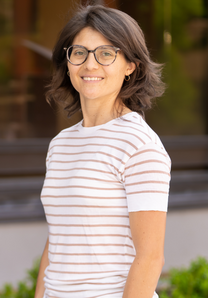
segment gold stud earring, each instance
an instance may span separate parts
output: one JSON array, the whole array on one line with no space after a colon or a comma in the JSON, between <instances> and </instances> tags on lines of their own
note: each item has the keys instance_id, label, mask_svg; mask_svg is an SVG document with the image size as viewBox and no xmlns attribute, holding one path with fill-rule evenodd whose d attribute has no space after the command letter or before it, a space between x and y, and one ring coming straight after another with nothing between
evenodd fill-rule
<instances>
[{"instance_id":1,"label":"gold stud earring","mask_svg":"<svg viewBox=\"0 0 208 298\"><path fill-rule=\"evenodd\" d=\"M125 77L125 81L129 81L130 79L130 75L126 76Z\"/></svg>"},{"instance_id":2,"label":"gold stud earring","mask_svg":"<svg viewBox=\"0 0 208 298\"><path fill-rule=\"evenodd\" d=\"M70 78L70 74L69 71L67 71L67 74Z\"/></svg>"}]
</instances>

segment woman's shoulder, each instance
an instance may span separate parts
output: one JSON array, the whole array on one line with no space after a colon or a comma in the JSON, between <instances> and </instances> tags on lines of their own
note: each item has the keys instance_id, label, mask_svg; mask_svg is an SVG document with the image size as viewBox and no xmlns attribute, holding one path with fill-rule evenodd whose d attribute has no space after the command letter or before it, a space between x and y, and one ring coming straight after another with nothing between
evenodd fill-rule
<instances>
[{"instance_id":1,"label":"woman's shoulder","mask_svg":"<svg viewBox=\"0 0 208 298\"><path fill-rule=\"evenodd\" d=\"M147 123L141 115L136 112L131 112L119 118L117 125L122 130L124 134L126 134L128 138L131 138L134 142L136 146L141 147L149 143L155 144L161 146L163 146L161 141L159 137L156 133Z\"/></svg>"}]
</instances>

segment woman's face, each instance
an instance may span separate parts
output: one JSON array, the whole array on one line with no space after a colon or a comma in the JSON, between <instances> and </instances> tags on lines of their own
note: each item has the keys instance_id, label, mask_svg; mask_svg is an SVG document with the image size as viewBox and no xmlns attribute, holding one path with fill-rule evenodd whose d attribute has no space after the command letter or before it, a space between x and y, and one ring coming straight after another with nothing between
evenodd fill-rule
<instances>
[{"instance_id":1,"label":"woman's face","mask_svg":"<svg viewBox=\"0 0 208 298\"><path fill-rule=\"evenodd\" d=\"M81 65L77 66L72 64L68 62L68 67L70 75L71 82L75 89L79 92L80 96L81 104L88 102L94 102L102 104L107 103L106 102L114 104L118 94L122 86L125 76L130 74L134 71L135 67L134 63L127 62L122 52L118 51L116 60L112 64L108 66L101 65L96 61L93 53L89 53L87 60ZM85 47L89 50L93 50L99 46L108 45L112 45L102 34L95 30L89 27L86 27L78 33L73 42L73 45L80 45Z\"/></svg>"}]
</instances>

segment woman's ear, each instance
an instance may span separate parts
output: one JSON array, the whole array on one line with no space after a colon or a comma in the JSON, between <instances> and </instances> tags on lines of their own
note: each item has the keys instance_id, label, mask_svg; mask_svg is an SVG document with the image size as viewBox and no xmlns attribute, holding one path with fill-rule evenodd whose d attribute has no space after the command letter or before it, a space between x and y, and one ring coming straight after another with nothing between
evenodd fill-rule
<instances>
[{"instance_id":1,"label":"woman's ear","mask_svg":"<svg viewBox=\"0 0 208 298\"><path fill-rule=\"evenodd\" d=\"M134 71L136 68L136 66L134 62L129 62L128 65L126 73L126 76L131 75Z\"/></svg>"}]
</instances>

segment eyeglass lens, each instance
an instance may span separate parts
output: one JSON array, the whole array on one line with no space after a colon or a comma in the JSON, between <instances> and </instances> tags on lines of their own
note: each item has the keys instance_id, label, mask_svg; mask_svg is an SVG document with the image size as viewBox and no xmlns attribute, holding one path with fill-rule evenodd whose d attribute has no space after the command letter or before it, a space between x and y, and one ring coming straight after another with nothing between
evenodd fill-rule
<instances>
[{"instance_id":1,"label":"eyeglass lens","mask_svg":"<svg viewBox=\"0 0 208 298\"><path fill-rule=\"evenodd\" d=\"M95 58L97 61L99 63L103 65L109 65L115 61L117 51L116 50L113 46L101 46L97 48L92 52L94 52ZM68 50L68 59L72 64L79 65L85 62L88 56L88 50L84 47L74 45L76 46L71 46Z\"/></svg>"}]
</instances>

